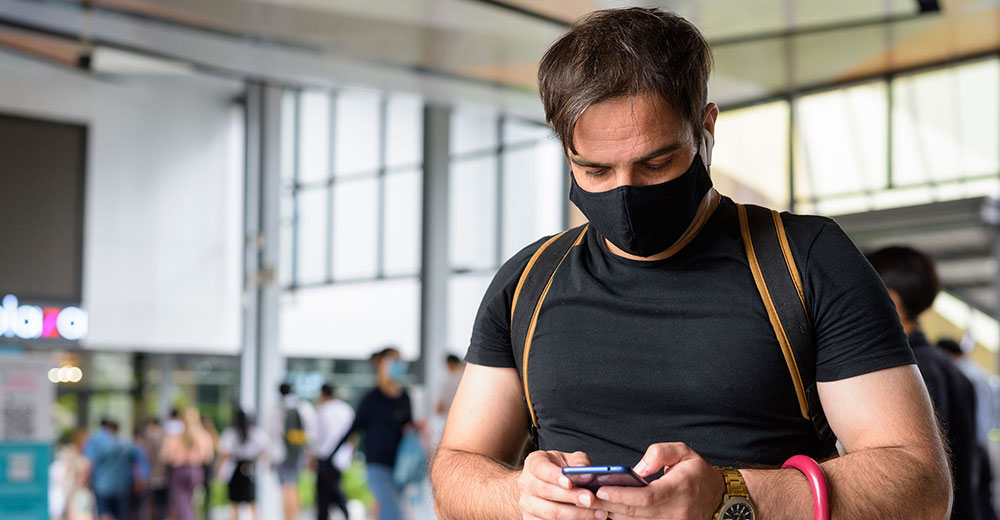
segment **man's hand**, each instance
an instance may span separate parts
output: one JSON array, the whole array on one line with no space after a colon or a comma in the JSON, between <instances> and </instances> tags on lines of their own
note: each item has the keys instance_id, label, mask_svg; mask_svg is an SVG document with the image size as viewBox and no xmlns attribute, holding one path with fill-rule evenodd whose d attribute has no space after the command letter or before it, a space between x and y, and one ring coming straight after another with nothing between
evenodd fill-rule
<instances>
[{"instance_id":1,"label":"man's hand","mask_svg":"<svg viewBox=\"0 0 1000 520\"><path fill-rule=\"evenodd\" d=\"M591 491L576 487L561 473L564 466L590 466L590 458L582 452L568 453L553 451L535 451L527 456L517 482L519 494L518 504L524 520L592 520L596 518L605 518L606 513L600 510L594 511L594 505L597 501Z\"/></svg>"},{"instance_id":2,"label":"man's hand","mask_svg":"<svg viewBox=\"0 0 1000 520\"><path fill-rule=\"evenodd\" d=\"M637 474L645 478L664 468L664 476L643 487L603 487L597 491L598 502L590 507L607 511L613 520L648 519L710 519L720 506L725 487L721 473L683 443L658 443L650 446L640 462L634 468Z\"/></svg>"}]
</instances>

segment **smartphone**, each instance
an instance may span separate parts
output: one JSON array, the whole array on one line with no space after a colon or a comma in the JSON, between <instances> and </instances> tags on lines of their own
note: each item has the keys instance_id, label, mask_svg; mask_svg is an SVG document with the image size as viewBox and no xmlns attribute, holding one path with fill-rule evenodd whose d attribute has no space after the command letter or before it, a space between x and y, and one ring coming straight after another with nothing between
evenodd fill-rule
<instances>
[{"instance_id":1,"label":"smartphone","mask_svg":"<svg viewBox=\"0 0 1000 520\"><path fill-rule=\"evenodd\" d=\"M575 485L595 492L602 486L642 487L648 485L647 481L634 472L629 466L583 466L581 467L562 467L562 473Z\"/></svg>"}]
</instances>

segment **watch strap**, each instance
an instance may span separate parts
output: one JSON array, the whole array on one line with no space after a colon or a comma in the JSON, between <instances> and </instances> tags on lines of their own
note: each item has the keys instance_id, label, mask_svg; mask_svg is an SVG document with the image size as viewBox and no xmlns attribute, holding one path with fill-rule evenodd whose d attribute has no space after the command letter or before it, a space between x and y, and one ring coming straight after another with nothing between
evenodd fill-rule
<instances>
[{"instance_id":1,"label":"watch strap","mask_svg":"<svg viewBox=\"0 0 1000 520\"><path fill-rule=\"evenodd\" d=\"M719 470L723 477L726 488L726 495L733 497L749 498L749 495L745 480L737 469L732 468L720 467Z\"/></svg>"}]
</instances>

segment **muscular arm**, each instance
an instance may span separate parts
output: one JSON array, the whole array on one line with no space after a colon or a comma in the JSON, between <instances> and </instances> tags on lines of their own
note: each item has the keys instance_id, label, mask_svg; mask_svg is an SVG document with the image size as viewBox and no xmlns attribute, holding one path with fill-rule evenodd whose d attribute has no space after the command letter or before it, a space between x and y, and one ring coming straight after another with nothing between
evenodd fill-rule
<instances>
[{"instance_id":1,"label":"muscular arm","mask_svg":"<svg viewBox=\"0 0 1000 520\"><path fill-rule=\"evenodd\" d=\"M515 369L486 367L470 364L466 369L451 408L442 441L433 462L431 476L434 492L435 509L440 520L504 520L522 517L517 505L518 497L517 479L520 473L515 467L527 436L528 423L522 397L520 381Z\"/></svg>"},{"instance_id":2,"label":"muscular arm","mask_svg":"<svg viewBox=\"0 0 1000 520\"><path fill-rule=\"evenodd\" d=\"M847 451L845 456L822 463L831 491L832 518L907 518L939 520L948 516L951 502L951 479L946 456L927 393L916 367L911 364L834 382L818 383L819 395L830 424ZM751 495L759 511L760 518L771 520L812 519L812 497L805 477L796 470L742 470Z\"/></svg>"}]
</instances>

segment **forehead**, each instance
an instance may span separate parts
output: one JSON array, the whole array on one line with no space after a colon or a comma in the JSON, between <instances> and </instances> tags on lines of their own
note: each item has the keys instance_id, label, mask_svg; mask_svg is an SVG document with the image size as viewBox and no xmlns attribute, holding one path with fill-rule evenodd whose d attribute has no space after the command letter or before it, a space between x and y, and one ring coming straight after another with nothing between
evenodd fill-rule
<instances>
[{"instance_id":1,"label":"forehead","mask_svg":"<svg viewBox=\"0 0 1000 520\"><path fill-rule=\"evenodd\" d=\"M581 116L574 127L573 138L573 145L579 155L584 156L593 153L604 153L615 150L622 153L630 151L645 152L648 146L656 147L677 142L687 142L686 136L691 132L683 131L688 127L667 102L659 96L651 94L642 94L635 96L617 97L591 105Z\"/></svg>"}]
</instances>

